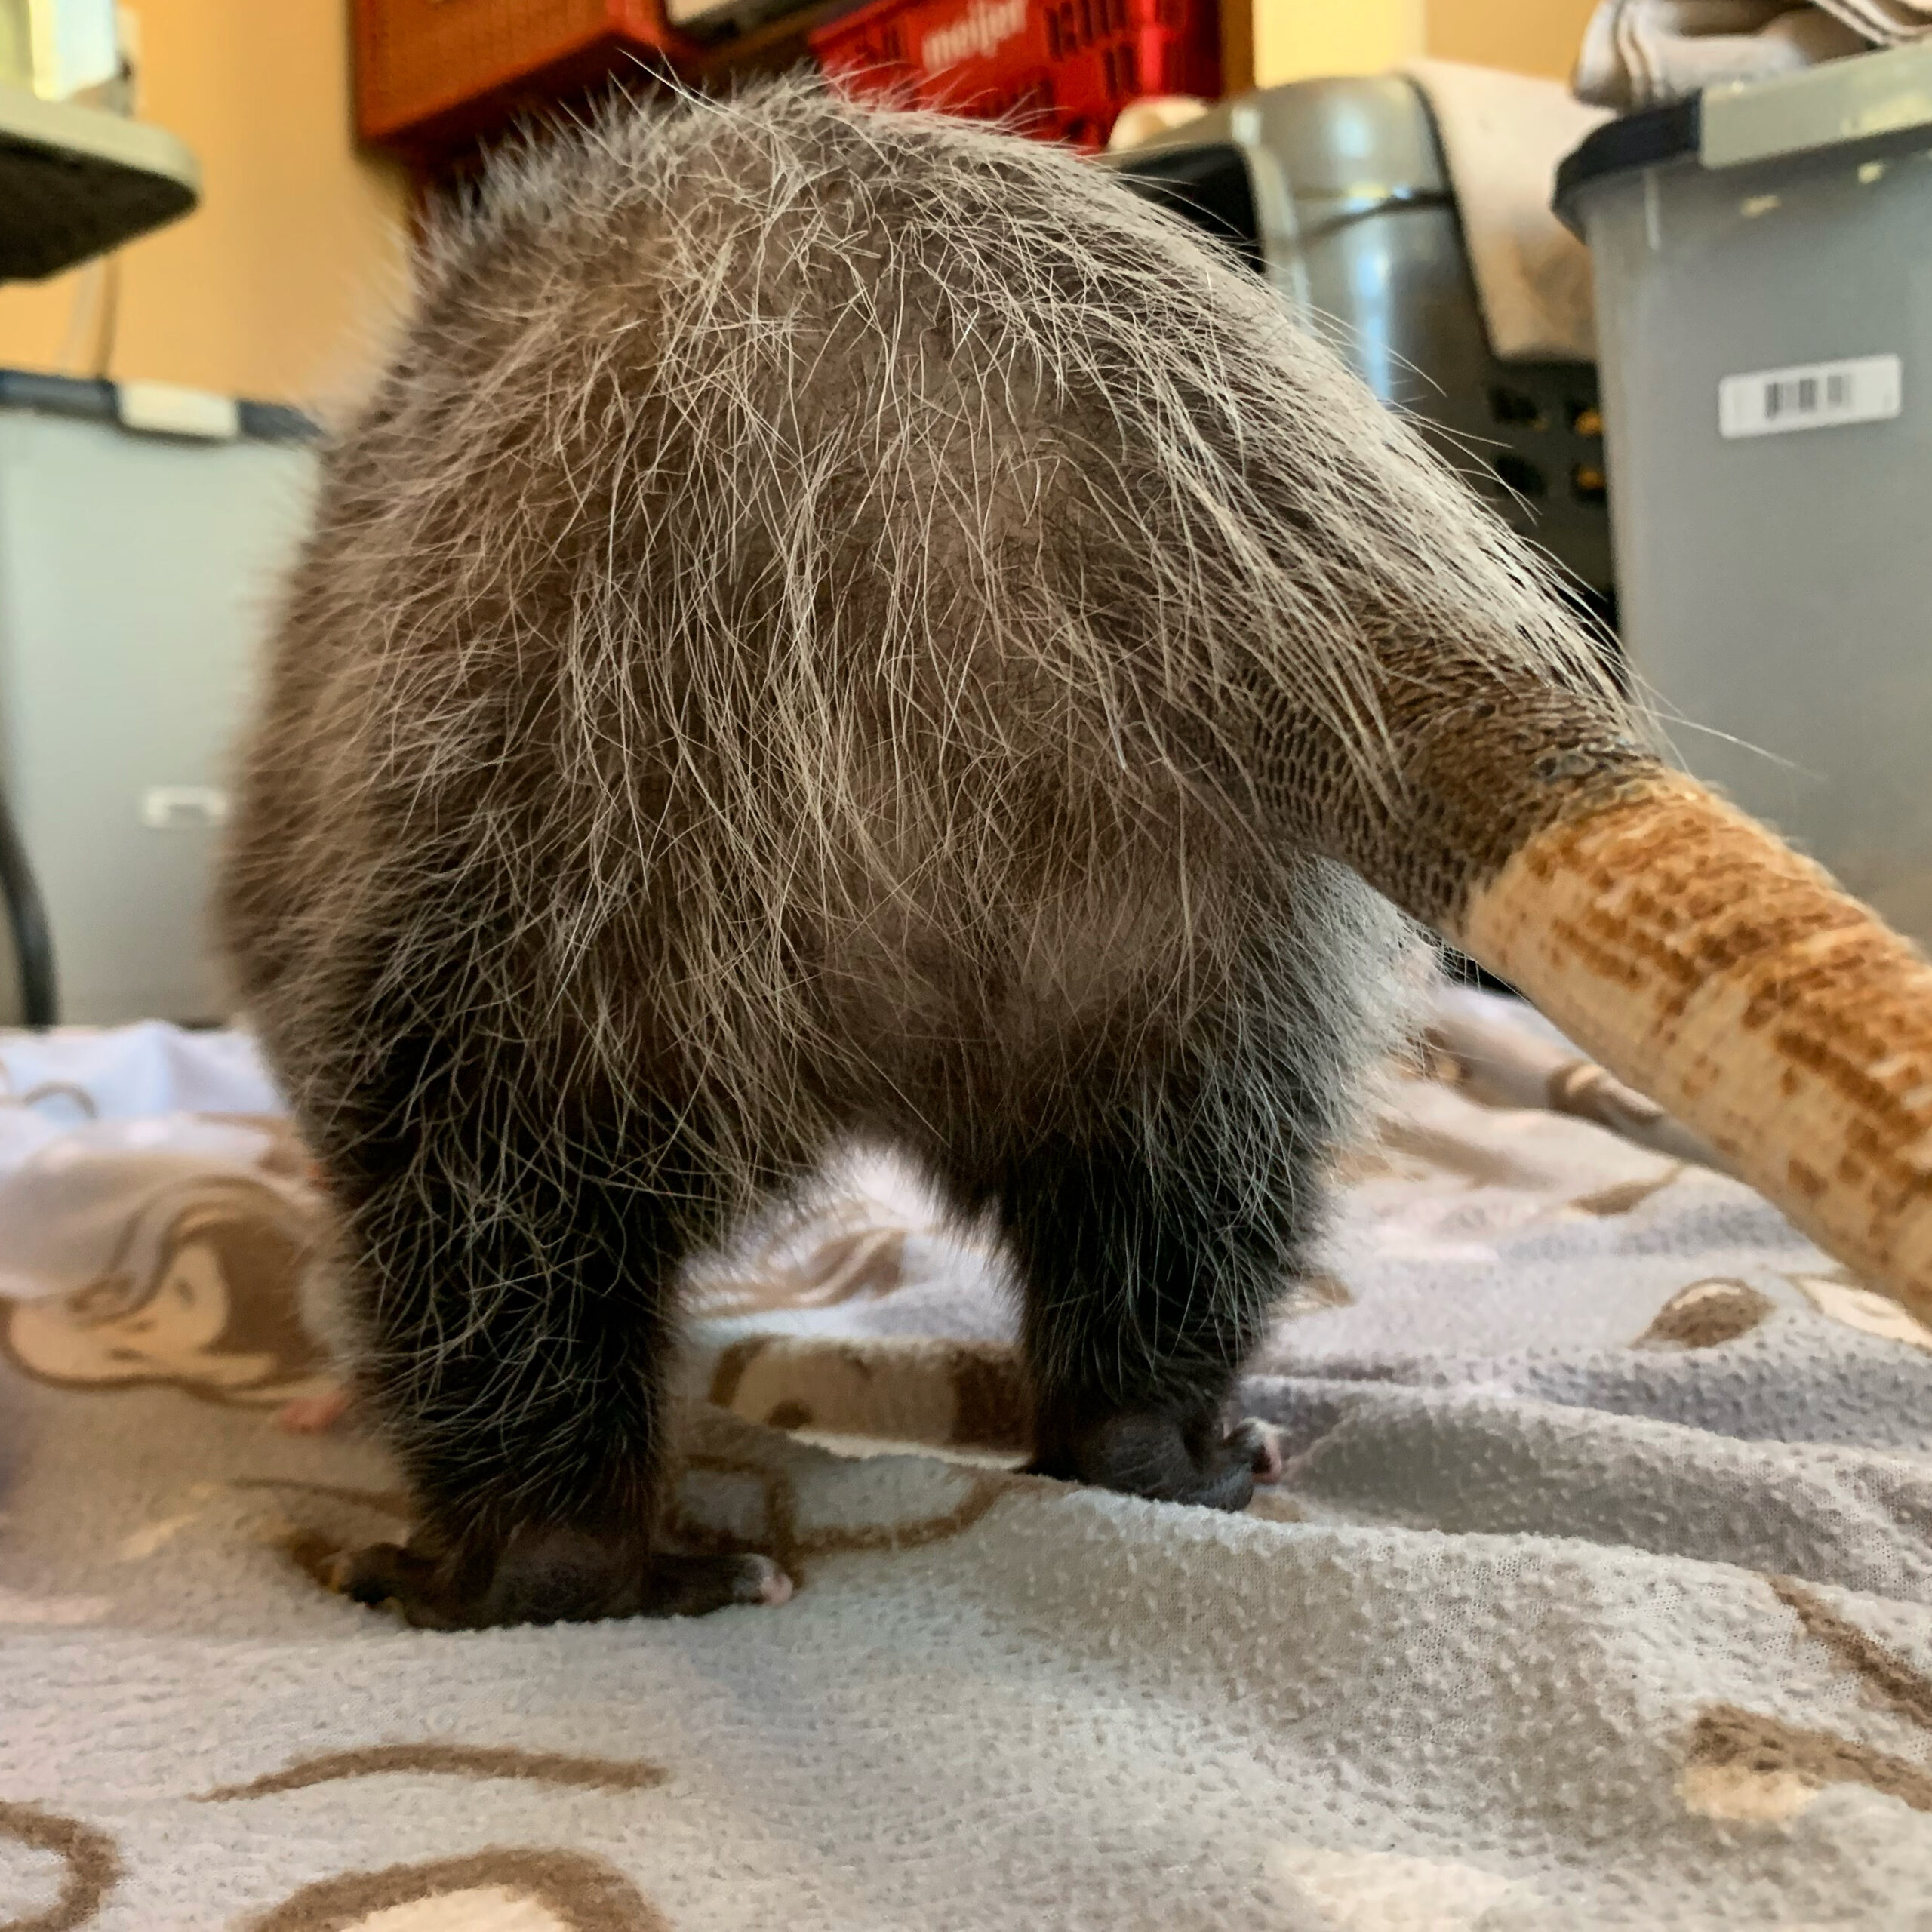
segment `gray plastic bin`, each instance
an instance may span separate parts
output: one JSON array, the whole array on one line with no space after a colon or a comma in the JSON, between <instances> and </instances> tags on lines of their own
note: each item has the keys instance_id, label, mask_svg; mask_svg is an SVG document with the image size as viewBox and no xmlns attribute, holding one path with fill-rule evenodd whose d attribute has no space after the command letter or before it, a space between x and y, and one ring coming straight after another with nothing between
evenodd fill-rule
<instances>
[{"instance_id":1,"label":"gray plastic bin","mask_svg":"<svg viewBox=\"0 0 1932 1932\"><path fill-rule=\"evenodd\" d=\"M214 854L226 811L230 749L240 724L277 576L308 517L316 463L306 420L290 410L0 371L0 779L48 920L62 1021L106 1023L152 1017L191 1023L223 1017L223 988L209 946L207 912ZM11 946L0 980L0 1022L23 1017L20 971ZM129 426L129 420L155 421L198 429L194 436Z\"/></svg>"},{"instance_id":2,"label":"gray plastic bin","mask_svg":"<svg viewBox=\"0 0 1932 1932\"><path fill-rule=\"evenodd\" d=\"M1569 158L1558 176L1557 209L1589 242L1593 258L1614 553L1626 655L1662 700L1685 762L1814 855L1906 932L1932 940L1932 47L1859 57L1610 123Z\"/></svg>"}]
</instances>

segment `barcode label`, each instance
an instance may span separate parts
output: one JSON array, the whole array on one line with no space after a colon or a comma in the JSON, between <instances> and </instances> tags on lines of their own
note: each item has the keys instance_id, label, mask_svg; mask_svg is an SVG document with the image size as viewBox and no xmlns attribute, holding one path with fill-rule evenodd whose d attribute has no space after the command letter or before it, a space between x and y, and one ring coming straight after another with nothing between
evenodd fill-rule
<instances>
[{"instance_id":1,"label":"barcode label","mask_svg":"<svg viewBox=\"0 0 1932 1932\"><path fill-rule=\"evenodd\" d=\"M1898 355L1881 355L1743 373L1721 379L1718 395L1721 436L1732 439L1894 419L1902 408L1902 365Z\"/></svg>"}]
</instances>

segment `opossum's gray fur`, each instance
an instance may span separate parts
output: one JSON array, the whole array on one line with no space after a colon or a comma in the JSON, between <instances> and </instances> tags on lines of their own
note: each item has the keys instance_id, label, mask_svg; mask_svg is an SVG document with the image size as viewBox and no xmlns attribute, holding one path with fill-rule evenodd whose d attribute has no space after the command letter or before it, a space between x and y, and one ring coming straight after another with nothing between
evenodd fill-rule
<instances>
[{"instance_id":1,"label":"opossum's gray fur","mask_svg":"<svg viewBox=\"0 0 1932 1932\"><path fill-rule=\"evenodd\" d=\"M1103 1242L1115 1265L1078 1319L1034 1282L1027 1340L1041 1395L1075 1383L1128 1408L1222 1392L1309 1226L1310 1173L1394 1025L1403 922L1339 857L1432 918L1461 889L1461 820L1407 812L1417 770L1449 757L1439 716L1553 690L1614 739L1621 715L1534 561L1257 281L1088 162L958 121L878 112L786 83L732 101L624 110L493 170L475 205L435 232L408 334L371 403L330 449L317 531L291 585L225 892L244 995L339 1198L368 1385L445 1539L506 1537L524 1518L640 1504L654 1457L666 1272L856 1131L889 1137L926 1159L964 1207L1004 1201L1029 1272L1025 1164L1100 1139L1143 1187ZM1145 1217L1199 1229L1200 1279L1137 1280ZM651 1359L610 1338L614 1278L630 1271Z\"/></svg>"}]
</instances>

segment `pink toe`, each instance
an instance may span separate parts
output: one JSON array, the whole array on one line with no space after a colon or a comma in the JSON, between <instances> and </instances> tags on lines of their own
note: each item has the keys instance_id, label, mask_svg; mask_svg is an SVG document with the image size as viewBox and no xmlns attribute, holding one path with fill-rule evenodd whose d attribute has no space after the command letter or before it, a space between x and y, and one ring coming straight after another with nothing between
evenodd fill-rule
<instances>
[{"instance_id":1,"label":"pink toe","mask_svg":"<svg viewBox=\"0 0 1932 1932\"><path fill-rule=\"evenodd\" d=\"M349 1404L349 1395L346 1387L337 1387L314 1396L297 1398L284 1404L278 1420L282 1429L291 1433L318 1433L328 1431L344 1415Z\"/></svg>"}]
</instances>

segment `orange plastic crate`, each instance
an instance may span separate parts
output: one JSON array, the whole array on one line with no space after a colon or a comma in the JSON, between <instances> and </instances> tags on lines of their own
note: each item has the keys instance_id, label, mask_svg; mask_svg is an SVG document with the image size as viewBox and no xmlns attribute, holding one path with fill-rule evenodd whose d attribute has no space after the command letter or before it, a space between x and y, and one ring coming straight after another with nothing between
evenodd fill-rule
<instances>
[{"instance_id":1,"label":"orange plastic crate","mask_svg":"<svg viewBox=\"0 0 1932 1932\"><path fill-rule=\"evenodd\" d=\"M1011 116L1023 131L1095 150L1103 146L1121 109L1138 97L1186 94L1212 99L1220 94L1220 38L1216 0L877 0L817 29L808 38L822 68L850 91L909 98L922 106L986 118Z\"/></svg>"},{"instance_id":2,"label":"orange plastic crate","mask_svg":"<svg viewBox=\"0 0 1932 1932\"><path fill-rule=\"evenodd\" d=\"M503 129L523 108L549 104L645 63L661 71L671 55L687 51L690 45L666 25L658 0L354 0L358 127L363 138L423 156L446 152Z\"/></svg>"}]
</instances>

